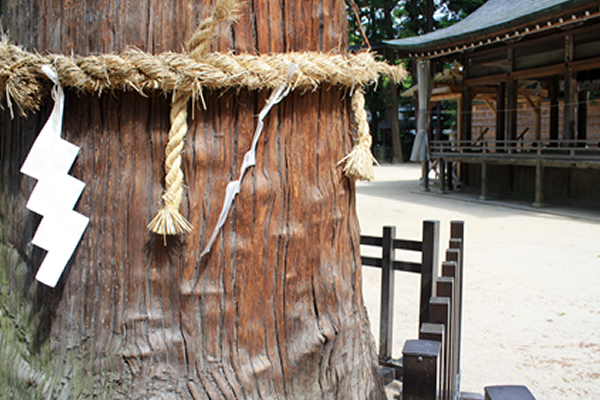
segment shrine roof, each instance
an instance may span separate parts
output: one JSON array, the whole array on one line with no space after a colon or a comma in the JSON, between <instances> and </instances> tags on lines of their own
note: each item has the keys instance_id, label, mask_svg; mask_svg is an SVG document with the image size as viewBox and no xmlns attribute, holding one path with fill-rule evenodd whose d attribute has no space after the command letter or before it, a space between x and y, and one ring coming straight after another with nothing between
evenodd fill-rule
<instances>
[{"instance_id":1,"label":"shrine roof","mask_svg":"<svg viewBox=\"0 0 600 400\"><path fill-rule=\"evenodd\" d=\"M474 12L463 20L449 27L418 36L384 41L386 45L406 53L417 53L444 47L448 47L470 43L472 48L474 43L484 44L484 40L491 43L488 39L502 33L507 35L507 39L514 35L513 29L527 29L526 33L536 29L535 23L540 25L537 29L546 29L556 27L583 19L594 17L598 14L598 2L594 0L489 0ZM576 11L578 14L569 15L566 21L557 18L571 13ZM515 33L522 36L525 31Z\"/></svg>"}]
</instances>

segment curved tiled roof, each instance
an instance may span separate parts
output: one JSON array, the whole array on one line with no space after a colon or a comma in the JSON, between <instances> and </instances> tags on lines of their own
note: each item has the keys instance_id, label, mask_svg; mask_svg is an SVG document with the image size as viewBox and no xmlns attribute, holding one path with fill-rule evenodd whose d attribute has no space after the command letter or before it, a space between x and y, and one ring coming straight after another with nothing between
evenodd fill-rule
<instances>
[{"instance_id":1,"label":"curved tiled roof","mask_svg":"<svg viewBox=\"0 0 600 400\"><path fill-rule=\"evenodd\" d=\"M407 38L383 41L388 46L409 52L416 52L468 41L479 40L493 35L498 32L535 22L553 15L565 13L573 9L588 6L595 6L594 12L598 12L598 1L588 0L490 0L463 20L447 28L434 31L423 35Z\"/></svg>"}]
</instances>

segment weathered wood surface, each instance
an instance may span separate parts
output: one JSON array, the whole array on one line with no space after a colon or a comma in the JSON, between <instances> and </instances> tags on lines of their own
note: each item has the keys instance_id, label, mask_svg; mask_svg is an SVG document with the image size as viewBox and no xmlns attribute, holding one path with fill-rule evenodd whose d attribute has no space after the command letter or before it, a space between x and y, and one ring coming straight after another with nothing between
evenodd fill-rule
<instances>
[{"instance_id":1,"label":"weathered wood surface","mask_svg":"<svg viewBox=\"0 0 600 400\"><path fill-rule=\"evenodd\" d=\"M50 109L27 119L11 119L6 109L0 113L0 342L0 385L16 398L54 397L77 398L104 397L202 399L376 399L385 398L362 297L358 226L354 200L355 189L335 164L351 149L349 99L340 89L323 88L306 94L292 93L269 114L258 150L257 165L246 177L231 214L208 257L199 257L218 218L227 182L237 177L243 154L249 148L257 116L269 93L205 93L207 110L194 109L182 162L187 190L182 211L196 229L181 240L170 237L167 246L145 228L162 203L164 150L168 129L169 99L160 96L145 98L133 93L115 93L96 98L67 91L63 137L82 148L70 174L88 183L75 210L90 217L90 225L56 289L37 284L33 278L44 254L29 243L40 219L24 207L35 182L18 171ZM131 45L151 52L180 51L200 20L208 16L208 1L83 1L15 0L2 2L2 24L13 42L40 52L89 54L120 51ZM346 19L342 0L244 2L243 15L233 27L220 26L211 50L262 53L305 50L346 51Z\"/></svg>"}]
</instances>

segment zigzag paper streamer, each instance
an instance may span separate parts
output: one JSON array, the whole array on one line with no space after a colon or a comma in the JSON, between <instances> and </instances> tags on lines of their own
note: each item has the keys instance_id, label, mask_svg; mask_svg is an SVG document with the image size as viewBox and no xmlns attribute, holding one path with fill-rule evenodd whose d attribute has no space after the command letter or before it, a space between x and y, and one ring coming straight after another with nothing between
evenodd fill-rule
<instances>
[{"instance_id":1,"label":"zigzag paper streamer","mask_svg":"<svg viewBox=\"0 0 600 400\"><path fill-rule=\"evenodd\" d=\"M33 244L48 251L36 275L36 279L47 286L54 287L76 248L89 222L89 218L78 213L73 210L86 184L68 174L80 148L61 138L62 124L64 109L64 93L55 73L49 65L43 65L42 70L55 84L52 92L55 103L51 115L39 134L21 168L22 173L38 180L26 206L30 210L44 217L43 218L32 240Z\"/></svg>"},{"instance_id":2,"label":"zigzag paper streamer","mask_svg":"<svg viewBox=\"0 0 600 400\"><path fill-rule=\"evenodd\" d=\"M287 96L294 86L293 77L300 73L300 69L296 64L290 63L288 66L288 73L286 82L272 93L267 102L259 114L257 127L255 132L250 150L245 153L238 180L229 182L226 188L226 193L222 209L216 226L204 250L199 257L202 257L209 253L212 246L218 234L225 223L235 198L240 191L242 181L248 169L256 165L256 150L264 125L264 119L274 105L279 103L283 98Z\"/></svg>"}]
</instances>

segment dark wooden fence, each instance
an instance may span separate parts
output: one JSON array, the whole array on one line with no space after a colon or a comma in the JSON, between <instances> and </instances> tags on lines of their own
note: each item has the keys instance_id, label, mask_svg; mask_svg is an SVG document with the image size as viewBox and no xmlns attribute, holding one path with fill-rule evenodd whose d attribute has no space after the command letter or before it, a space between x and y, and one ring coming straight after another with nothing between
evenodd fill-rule
<instances>
[{"instance_id":1,"label":"dark wooden fence","mask_svg":"<svg viewBox=\"0 0 600 400\"><path fill-rule=\"evenodd\" d=\"M451 221L450 240L441 269L438 261L439 245L439 221L423 221L422 241L395 239L395 227L388 226L383 227L383 237L361 236L361 245L382 247L382 258L362 256L362 264L365 266L382 268L382 276L379 359L382 371L388 380L407 378L403 384L403 399L435 399L438 394L444 400L458 398L460 390L460 346L462 311L463 251L464 225L462 221ZM393 327L393 314L394 270L421 274L419 325L419 340L408 340L403 350L403 359L392 359ZM401 261L394 258L396 249L421 252L421 263Z\"/></svg>"}]
</instances>

